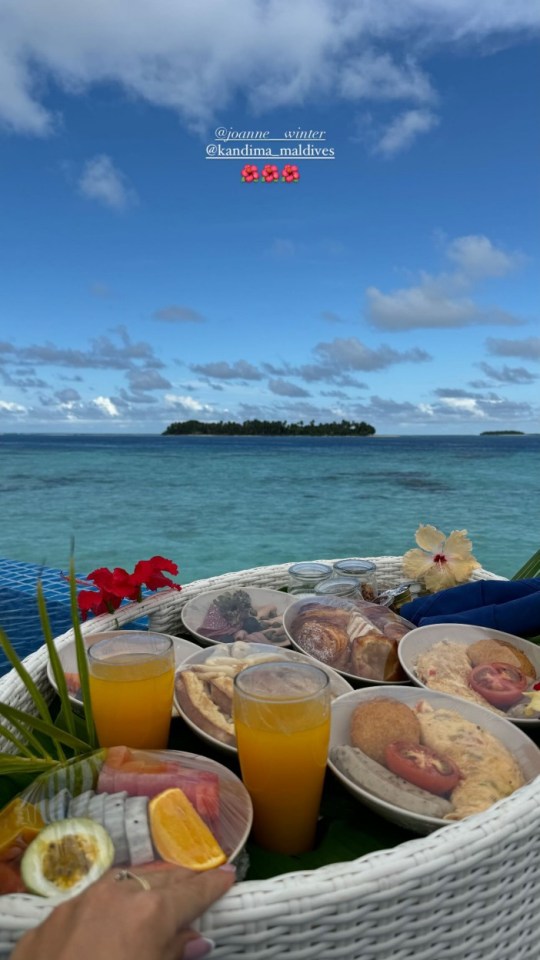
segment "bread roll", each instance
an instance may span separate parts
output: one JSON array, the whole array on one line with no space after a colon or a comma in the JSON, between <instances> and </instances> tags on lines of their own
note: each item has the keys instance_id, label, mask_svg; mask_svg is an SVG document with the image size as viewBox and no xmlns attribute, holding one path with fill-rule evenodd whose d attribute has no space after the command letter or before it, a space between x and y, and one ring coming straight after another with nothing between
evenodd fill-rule
<instances>
[{"instance_id":1,"label":"bread roll","mask_svg":"<svg viewBox=\"0 0 540 960\"><path fill-rule=\"evenodd\" d=\"M511 664L517 667L530 678L536 679L536 670L526 654L509 642L494 638L486 638L476 642L467 648L467 654L473 666L485 663L501 662Z\"/></svg>"},{"instance_id":2,"label":"bread roll","mask_svg":"<svg viewBox=\"0 0 540 960\"><path fill-rule=\"evenodd\" d=\"M397 681L405 678L398 659L396 642L376 632L373 632L353 639L351 646L351 653L350 662L351 672L360 677L373 680Z\"/></svg>"}]
</instances>

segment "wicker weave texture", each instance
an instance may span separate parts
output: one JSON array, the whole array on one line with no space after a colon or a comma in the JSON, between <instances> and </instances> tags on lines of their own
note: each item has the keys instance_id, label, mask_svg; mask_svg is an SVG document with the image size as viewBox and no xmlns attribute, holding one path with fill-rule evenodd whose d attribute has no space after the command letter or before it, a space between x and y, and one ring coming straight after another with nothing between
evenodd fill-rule
<instances>
[{"instance_id":1,"label":"wicker weave texture","mask_svg":"<svg viewBox=\"0 0 540 960\"><path fill-rule=\"evenodd\" d=\"M351 861L262 881L240 882L202 917L201 931L216 941L215 960L446 960L539 960L538 910L540 903L540 777L484 813L446 827L428 836ZM180 612L184 603L199 592L216 587L225 589L251 584L279 587L285 583L288 563L195 582L178 592L165 592L84 625L85 634L114 628L150 613L152 628L175 634L181 627ZM7 955L20 935L41 921L55 904L19 894L0 898L0 951ZM47 656L43 648L24 662L43 691L49 687L45 675ZM402 580L401 558L373 558L388 585ZM21 705L20 682L13 672L0 680L0 695L8 702ZM496 579L495 575L479 569L474 579ZM71 630L56 641L60 645L72 637Z\"/></svg>"}]
</instances>

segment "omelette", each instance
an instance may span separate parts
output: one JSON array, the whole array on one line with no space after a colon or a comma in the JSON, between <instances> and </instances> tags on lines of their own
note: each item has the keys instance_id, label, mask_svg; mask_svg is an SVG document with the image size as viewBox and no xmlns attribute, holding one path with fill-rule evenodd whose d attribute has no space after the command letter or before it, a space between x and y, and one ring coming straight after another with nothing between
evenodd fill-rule
<instances>
[{"instance_id":1,"label":"omelette","mask_svg":"<svg viewBox=\"0 0 540 960\"><path fill-rule=\"evenodd\" d=\"M481 695L473 690L469 685L469 679L472 667L465 645L443 640L438 642L418 656L415 669L419 680L430 689L466 699L486 708L504 717L506 713L492 705Z\"/></svg>"},{"instance_id":2,"label":"omelette","mask_svg":"<svg viewBox=\"0 0 540 960\"><path fill-rule=\"evenodd\" d=\"M443 819L458 820L486 809L499 800L511 794L525 783L520 768L506 747L494 736L455 711L444 708L435 709L423 700L416 705L416 711L421 728L421 742L439 753L447 755L455 762L463 777L450 795L454 810Z\"/></svg>"}]
</instances>

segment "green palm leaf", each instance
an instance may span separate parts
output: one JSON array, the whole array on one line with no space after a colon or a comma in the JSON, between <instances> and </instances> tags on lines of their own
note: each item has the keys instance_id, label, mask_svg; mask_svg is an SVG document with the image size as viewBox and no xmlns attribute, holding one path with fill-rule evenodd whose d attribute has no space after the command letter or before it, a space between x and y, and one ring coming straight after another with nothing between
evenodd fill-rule
<instances>
[{"instance_id":1,"label":"green palm leaf","mask_svg":"<svg viewBox=\"0 0 540 960\"><path fill-rule=\"evenodd\" d=\"M538 576L540 573L540 549L534 553L518 571L510 579L515 580L531 578Z\"/></svg>"},{"instance_id":2,"label":"green palm leaf","mask_svg":"<svg viewBox=\"0 0 540 960\"><path fill-rule=\"evenodd\" d=\"M22 724L29 727L51 739L56 744L60 743L69 747L78 753L86 753L91 751L93 746L68 732L63 730L51 723L16 708L0 702L0 716L9 722L15 724Z\"/></svg>"},{"instance_id":3,"label":"green palm leaf","mask_svg":"<svg viewBox=\"0 0 540 960\"><path fill-rule=\"evenodd\" d=\"M70 560L70 577L69 575L71 609L79 677L88 741L94 750L98 745L97 738L92 714L88 666L85 646L80 627L79 614L77 601L76 578L73 555Z\"/></svg>"}]
</instances>

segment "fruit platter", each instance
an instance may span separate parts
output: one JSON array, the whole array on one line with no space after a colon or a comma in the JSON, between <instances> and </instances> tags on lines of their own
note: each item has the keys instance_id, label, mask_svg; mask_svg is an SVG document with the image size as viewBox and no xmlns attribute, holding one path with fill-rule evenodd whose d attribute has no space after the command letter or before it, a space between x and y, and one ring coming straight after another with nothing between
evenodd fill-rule
<instances>
[{"instance_id":1,"label":"fruit platter","mask_svg":"<svg viewBox=\"0 0 540 960\"><path fill-rule=\"evenodd\" d=\"M69 761L52 774L39 776L30 787L11 802L0 814L0 893L24 892L42 896L69 897L77 894L112 866L129 867L164 861L198 871L209 869L234 859L242 850L251 828L252 810L249 794L238 777L224 766L208 758L179 751L144 751L112 746L76 761Z\"/></svg>"}]
</instances>

